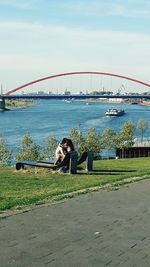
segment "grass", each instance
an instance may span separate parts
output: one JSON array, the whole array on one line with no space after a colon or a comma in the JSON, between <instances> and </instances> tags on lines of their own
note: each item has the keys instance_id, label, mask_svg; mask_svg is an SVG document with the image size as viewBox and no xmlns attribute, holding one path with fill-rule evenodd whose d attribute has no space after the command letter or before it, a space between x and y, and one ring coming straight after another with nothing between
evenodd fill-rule
<instances>
[{"instance_id":1,"label":"grass","mask_svg":"<svg viewBox=\"0 0 150 267\"><path fill-rule=\"evenodd\" d=\"M40 204L55 199L59 199L63 198L67 196L73 196L75 191L85 192L92 188L96 188L110 184L118 184L127 182L127 179L131 178L131 182L133 177L139 177L137 179L150 178L150 158L138 158L134 159L105 160L103 160L94 162L94 167L92 172L87 174L86 172L82 170L78 171L78 174L74 175L63 174L50 172L50 171L43 169L28 168L27 170L17 172L14 168L0 168L0 211L2 212L9 209L18 209L24 206L27 206L35 204Z\"/></svg>"}]
</instances>

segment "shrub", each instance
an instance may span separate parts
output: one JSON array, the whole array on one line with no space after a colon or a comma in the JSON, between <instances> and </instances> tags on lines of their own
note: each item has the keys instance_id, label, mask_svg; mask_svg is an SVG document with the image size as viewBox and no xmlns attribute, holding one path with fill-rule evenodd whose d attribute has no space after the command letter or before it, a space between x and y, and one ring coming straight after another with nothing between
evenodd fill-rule
<instances>
[{"instance_id":1,"label":"shrub","mask_svg":"<svg viewBox=\"0 0 150 267\"><path fill-rule=\"evenodd\" d=\"M16 153L16 159L19 160L38 160L40 157L40 146L36 144L33 140L32 136L29 134L25 134L27 135L24 135L21 142L20 151L17 155Z\"/></svg>"},{"instance_id":2,"label":"shrub","mask_svg":"<svg viewBox=\"0 0 150 267\"><path fill-rule=\"evenodd\" d=\"M8 147L6 143L5 142L5 141L1 135L0 137L0 164L1 166L5 166L10 165L12 152L11 151Z\"/></svg>"}]
</instances>

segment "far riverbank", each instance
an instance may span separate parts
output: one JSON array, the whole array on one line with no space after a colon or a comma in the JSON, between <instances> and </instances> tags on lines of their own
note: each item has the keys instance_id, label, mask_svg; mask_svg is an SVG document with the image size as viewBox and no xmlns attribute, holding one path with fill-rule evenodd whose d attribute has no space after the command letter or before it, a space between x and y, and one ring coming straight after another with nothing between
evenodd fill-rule
<instances>
[{"instance_id":1,"label":"far riverbank","mask_svg":"<svg viewBox=\"0 0 150 267\"><path fill-rule=\"evenodd\" d=\"M37 105L37 101L30 99L22 99L18 100L6 100L6 108L10 110L10 109L19 108L23 108Z\"/></svg>"},{"instance_id":2,"label":"far riverbank","mask_svg":"<svg viewBox=\"0 0 150 267\"><path fill-rule=\"evenodd\" d=\"M140 103L140 105L149 106L150 106L150 101L144 101Z\"/></svg>"},{"instance_id":3,"label":"far riverbank","mask_svg":"<svg viewBox=\"0 0 150 267\"><path fill-rule=\"evenodd\" d=\"M87 102L85 103L99 102L103 103L116 104L137 104L146 106L150 106L150 102L149 100L143 101L145 100L141 101L136 99L134 100L135 99L131 100L131 99L124 100L120 98L121 99L117 98L119 99L105 99L97 98L95 99L91 98L89 99L85 99L79 100L77 101Z\"/></svg>"}]
</instances>

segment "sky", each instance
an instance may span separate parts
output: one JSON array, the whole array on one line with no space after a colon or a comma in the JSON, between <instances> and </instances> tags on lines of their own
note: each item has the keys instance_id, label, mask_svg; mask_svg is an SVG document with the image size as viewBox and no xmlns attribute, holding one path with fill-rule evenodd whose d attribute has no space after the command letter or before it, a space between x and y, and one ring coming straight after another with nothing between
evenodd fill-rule
<instances>
[{"instance_id":1,"label":"sky","mask_svg":"<svg viewBox=\"0 0 150 267\"><path fill-rule=\"evenodd\" d=\"M150 4L150 0L25 0L0 0L0 82L6 91L17 87L27 82L55 74L60 73L76 71L96 71L113 73L131 77L145 82L150 84ZM145 87L145 91L150 89Z\"/></svg>"}]
</instances>

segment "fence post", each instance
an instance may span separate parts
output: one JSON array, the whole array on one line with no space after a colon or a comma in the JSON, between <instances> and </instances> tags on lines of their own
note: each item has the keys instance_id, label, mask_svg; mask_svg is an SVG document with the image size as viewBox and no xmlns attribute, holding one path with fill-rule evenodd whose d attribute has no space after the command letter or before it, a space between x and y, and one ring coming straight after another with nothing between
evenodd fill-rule
<instances>
[{"instance_id":1,"label":"fence post","mask_svg":"<svg viewBox=\"0 0 150 267\"><path fill-rule=\"evenodd\" d=\"M93 152L92 151L88 151L87 154L86 167L86 171L92 171L93 167Z\"/></svg>"},{"instance_id":2,"label":"fence post","mask_svg":"<svg viewBox=\"0 0 150 267\"><path fill-rule=\"evenodd\" d=\"M78 154L76 151L74 151L70 152L71 155L69 167L69 174L76 174L77 170L77 166Z\"/></svg>"}]
</instances>

